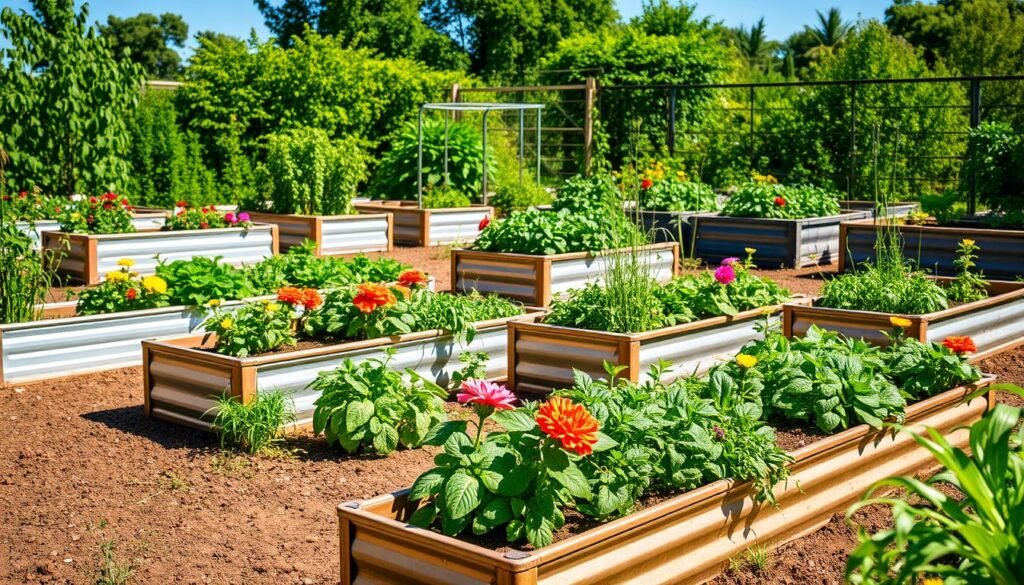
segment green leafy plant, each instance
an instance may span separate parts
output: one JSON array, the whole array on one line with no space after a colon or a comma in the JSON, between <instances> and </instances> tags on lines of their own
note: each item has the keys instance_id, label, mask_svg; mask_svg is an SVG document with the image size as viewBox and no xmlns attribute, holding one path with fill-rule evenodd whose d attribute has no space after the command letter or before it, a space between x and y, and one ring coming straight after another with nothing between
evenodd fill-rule
<instances>
[{"instance_id":1,"label":"green leafy plant","mask_svg":"<svg viewBox=\"0 0 1024 585\"><path fill-rule=\"evenodd\" d=\"M461 386L463 382L473 379L485 379L487 372L487 366L490 356L485 352L463 352L459 357L459 362L463 364L463 367L452 374L449 386L451 388L457 388Z\"/></svg>"},{"instance_id":2,"label":"green leafy plant","mask_svg":"<svg viewBox=\"0 0 1024 585\"><path fill-rule=\"evenodd\" d=\"M33 221L53 218L57 216L59 208L67 202L67 198L45 196L35 192L31 193L23 190L14 195L2 195L2 201L0 218L7 222L24 221Z\"/></svg>"},{"instance_id":3,"label":"green leafy plant","mask_svg":"<svg viewBox=\"0 0 1024 585\"><path fill-rule=\"evenodd\" d=\"M57 262L64 249L54 250L49 262L44 262L41 254L34 246L32 240L20 231L13 222L3 221L0 225L0 323L16 323L29 321L41 317L38 305L45 302L51 286L55 282Z\"/></svg>"},{"instance_id":4,"label":"green leafy plant","mask_svg":"<svg viewBox=\"0 0 1024 585\"><path fill-rule=\"evenodd\" d=\"M178 202L175 209L168 218L162 229L168 231L213 229L222 228L241 228L248 229L252 225L248 212L239 213L218 211L214 205L203 207L194 207L183 201Z\"/></svg>"},{"instance_id":5,"label":"green leafy plant","mask_svg":"<svg viewBox=\"0 0 1024 585\"><path fill-rule=\"evenodd\" d=\"M948 307L947 292L927 276L911 269L901 257L896 265L890 264L886 267L875 264L866 264L854 272L837 276L824 284L818 304L825 307L901 314L918 315L938 311Z\"/></svg>"},{"instance_id":6,"label":"green leafy plant","mask_svg":"<svg viewBox=\"0 0 1024 585\"><path fill-rule=\"evenodd\" d=\"M426 118L423 122L423 186L425 190L437 187L447 187L459 193L469 195L472 200L479 201L484 165L482 135L475 125L467 123L449 123L447 144L448 164L445 166L445 122L436 118ZM390 150L385 153L370 185L371 194L378 198L417 199L418 147L419 143L417 125L410 123L392 138ZM489 179L493 179L496 172L496 162L493 151L489 149L486 164Z\"/></svg>"},{"instance_id":7,"label":"green leafy plant","mask_svg":"<svg viewBox=\"0 0 1024 585\"><path fill-rule=\"evenodd\" d=\"M155 273L167 282L169 302L175 305L204 306L212 300L236 300L253 296L257 293L249 284L243 271L231 265L222 262L220 256L211 258L203 257L194 257L188 260L178 260L168 263L160 260Z\"/></svg>"},{"instance_id":8,"label":"green leafy plant","mask_svg":"<svg viewBox=\"0 0 1024 585\"><path fill-rule=\"evenodd\" d=\"M221 447L229 447L245 451L252 454L259 454L280 441L282 428L287 425L295 423L294 407L288 394L282 391L261 391L244 404L236 398L226 393L217 399L217 405L206 414L216 411L212 424L218 435Z\"/></svg>"},{"instance_id":9,"label":"green leafy plant","mask_svg":"<svg viewBox=\"0 0 1024 585\"><path fill-rule=\"evenodd\" d=\"M715 211L719 208L716 195L710 186L699 182L674 179L652 180L649 188L642 188L639 204L642 209L661 211Z\"/></svg>"},{"instance_id":10,"label":"green leafy plant","mask_svg":"<svg viewBox=\"0 0 1024 585\"><path fill-rule=\"evenodd\" d=\"M970 428L970 452L953 445L938 429L926 428L926 434L913 435L918 444L929 451L945 470L924 481L911 477L890 478L874 484L862 501L849 510L847 518L866 506L883 505L892 510L893 526L870 535L862 530L859 545L851 554L846 567L847 582L858 585L890 584L913 585L923 578L933 576L938 583L991 583L1003 585L1018 585L1024 572L1024 457L1021 448L1024 438L1024 428L1020 429L1021 409L999 404ZM875 497L878 492L896 488L906 491L902 497ZM943 486L955 489L959 496L950 496Z\"/></svg>"},{"instance_id":11,"label":"green leafy plant","mask_svg":"<svg viewBox=\"0 0 1024 585\"><path fill-rule=\"evenodd\" d=\"M547 190L528 179L524 179L521 183L517 181L508 182L499 186L489 198L488 203L498 209L504 216L514 211L521 211L536 206L546 205L552 202L553 196Z\"/></svg>"},{"instance_id":12,"label":"green leafy plant","mask_svg":"<svg viewBox=\"0 0 1024 585\"><path fill-rule=\"evenodd\" d=\"M784 219L799 219L839 215L841 211L837 193L811 185L787 186L764 180L759 181L755 180L741 185L738 191L731 195L720 212L725 216Z\"/></svg>"},{"instance_id":13,"label":"green leafy plant","mask_svg":"<svg viewBox=\"0 0 1024 585\"><path fill-rule=\"evenodd\" d=\"M887 375L904 394L913 400L920 400L961 385L972 383L982 378L980 370L960 355L945 345L933 342L922 342L904 335L901 328L892 336L890 345L883 354Z\"/></svg>"},{"instance_id":14,"label":"green leafy plant","mask_svg":"<svg viewBox=\"0 0 1024 585\"><path fill-rule=\"evenodd\" d=\"M423 207L429 209L448 209L469 207L472 203L471 199L459 191L447 186L442 186L438 187L425 187L425 191L423 197Z\"/></svg>"},{"instance_id":15,"label":"green leafy plant","mask_svg":"<svg viewBox=\"0 0 1024 585\"><path fill-rule=\"evenodd\" d=\"M275 133L266 137L266 159L258 174L267 188L260 198L271 200L271 212L286 214L334 215L352 213L351 202L360 183L368 178L368 157L358 139L350 136L342 139L331 140L326 132L319 128L299 128ZM262 205L258 205L253 209L262 209Z\"/></svg>"},{"instance_id":16,"label":"green leafy plant","mask_svg":"<svg viewBox=\"0 0 1024 585\"><path fill-rule=\"evenodd\" d=\"M962 303L977 301L988 297L988 283L980 272L975 272L977 256L979 249L974 240L964 238L958 245L957 251L958 255L953 263L957 271L957 277L945 287L946 295L951 300Z\"/></svg>"},{"instance_id":17,"label":"green leafy plant","mask_svg":"<svg viewBox=\"0 0 1024 585\"><path fill-rule=\"evenodd\" d=\"M168 284L162 277L153 275L142 277L130 269L134 262L129 259L122 259L118 270L108 272L103 282L98 285L87 288L78 293L76 312L80 315L100 314L134 310L138 310L168 306Z\"/></svg>"},{"instance_id":18,"label":"green leafy plant","mask_svg":"<svg viewBox=\"0 0 1024 585\"><path fill-rule=\"evenodd\" d=\"M215 306L211 315L202 326L207 332L216 334L215 352L238 357L244 357L271 351L285 345L295 345L297 341L293 329L294 312L292 307L279 302L266 300L247 304L240 308L229 311L223 310Z\"/></svg>"},{"instance_id":19,"label":"green leafy plant","mask_svg":"<svg viewBox=\"0 0 1024 585\"><path fill-rule=\"evenodd\" d=\"M391 369L388 365L393 356L393 349L384 360L368 359L356 363L348 358L335 370L321 372L309 386L322 394L316 401L313 421L315 434L325 433L328 443L337 444L350 454L363 449L386 455L401 445L407 448L415 448L421 445L431 429L446 420L444 405L448 392L410 369L405 372L410 379L407 383L401 372Z\"/></svg>"},{"instance_id":20,"label":"green leafy plant","mask_svg":"<svg viewBox=\"0 0 1024 585\"><path fill-rule=\"evenodd\" d=\"M88 197L78 196L55 208L61 232L73 233L112 234L134 232L135 228L132 222L132 208L127 199L114 193L107 193L99 197Z\"/></svg>"}]
</instances>

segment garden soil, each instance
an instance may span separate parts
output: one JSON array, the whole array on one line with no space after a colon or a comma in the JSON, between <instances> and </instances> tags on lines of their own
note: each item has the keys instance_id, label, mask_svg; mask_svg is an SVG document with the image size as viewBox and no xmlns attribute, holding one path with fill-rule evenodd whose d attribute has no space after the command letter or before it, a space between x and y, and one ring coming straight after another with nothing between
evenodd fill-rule
<instances>
[{"instance_id":1,"label":"garden soil","mask_svg":"<svg viewBox=\"0 0 1024 585\"><path fill-rule=\"evenodd\" d=\"M406 487L431 464L435 449L398 452L389 457L346 455L305 431L293 434L275 457L234 455L219 451L214 437L142 415L142 368L128 369L0 388L0 583L93 583L106 572L132 571L132 583L196 583L289 584L336 583L339 575L336 506L343 501L366 498ZM838 582L854 534L839 518L809 537L781 549L768 573L739 568L716 583ZM391 255L434 274L440 290L448 289L450 265L446 249L398 249ZM813 270L764 271L799 293L814 294L820 282ZM1017 383L1024 383L1024 351L1018 350L983 365ZM881 526L886 518L867 512L870 522Z\"/></svg>"}]
</instances>

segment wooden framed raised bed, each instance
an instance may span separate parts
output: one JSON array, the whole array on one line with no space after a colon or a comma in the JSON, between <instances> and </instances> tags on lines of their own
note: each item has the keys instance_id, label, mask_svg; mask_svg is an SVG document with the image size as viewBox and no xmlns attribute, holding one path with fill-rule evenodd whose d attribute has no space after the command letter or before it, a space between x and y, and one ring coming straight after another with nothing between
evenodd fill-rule
<instances>
[{"instance_id":1,"label":"wooden framed raised bed","mask_svg":"<svg viewBox=\"0 0 1024 585\"><path fill-rule=\"evenodd\" d=\"M16 222L16 227L30 238L36 247L40 246L43 232L55 232L60 231L59 221L54 220L38 220L34 221L22 221ZM158 230L164 226L167 216L167 212L155 211L149 211L141 212L137 209L132 218L132 223L137 231Z\"/></svg>"},{"instance_id":2,"label":"wooden framed raised bed","mask_svg":"<svg viewBox=\"0 0 1024 585\"><path fill-rule=\"evenodd\" d=\"M977 269L983 272L986 278L1011 281L1024 276L1024 230L998 229L966 227L944 227L929 225L899 225L898 229L902 238L903 255L934 274L949 276L956 275L955 261L959 242L965 239L973 239L978 247ZM843 222L840 231L840 245L843 253L839 258L839 271L847 271L874 258L877 231L875 222L871 220Z\"/></svg>"},{"instance_id":3,"label":"wooden framed raised bed","mask_svg":"<svg viewBox=\"0 0 1024 585\"><path fill-rule=\"evenodd\" d=\"M374 584L431 585L440 583L530 585L698 584L721 574L730 559L757 544L776 547L817 530L859 498L876 480L934 468L934 458L910 436L928 426L940 429L955 446L966 447L969 431L963 427L979 419L994 403L991 391L966 402L965 398L994 381L989 377L970 387L955 389L908 407L905 423L909 432L881 431L862 425L818 441L792 452L791 477L774 488L779 506L755 502L752 485L728 480L717 481L538 550L501 553L411 525L407 521L418 505L407 500L407 490L359 502L346 502L338 506L342 584Z\"/></svg>"},{"instance_id":4,"label":"wooden framed raised bed","mask_svg":"<svg viewBox=\"0 0 1024 585\"><path fill-rule=\"evenodd\" d=\"M682 249L682 254L686 256L690 255L695 233L695 224L699 222L701 216L715 214L707 212L692 212L658 211L643 209L630 209L625 212L639 226L647 233L655 243L670 242L678 242Z\"/></svg>"},{"instance_id":5,"label":"wooden framed raised bed","mask_svg":"<svg viewBox=\"0 0 1024 585\"><path fill-rule=\"evenodd\" d=\"M782 304L743 312L730 317L716 317L642 333L613 333L536 323L511 323L508 332L508 387L517 393L545 394L553 389L566 388L573 386L573 370L580 370L595 378L608 378L603 364L607 362L629 367L620 374L620 378L638 381L647 377L649 368L661 360L672 362L675 367L664 375L663 381L705 371L720 360L730 358L746 343L760 337L758 329L765 321L778 322L782 311Z\"/></svg>"},{"instance_id":6,"label":"wooden framed raised bed","mask_svg":"<svg viewBox=\"0 0 1024 585\"><path fill-rule=\"evenodd\" d=\"M484 218L493 218L495 214L494 207L474 204L470 207L437 209L420 209L415 201L396 201L386 200L367 203L354 203L355 208L364 213L391 213L393 217L393 239L396 244L415 246L435 246L475 241L480 231L479 227Z\"/></svg>"},{"instance_id":7,"label":"wooden framed raised bed","mask_svg":"<svg viewBox=\"0 0 1024 585\"><path fill-rule=\"evenodd\" d=\"M250 212L251 219L256 222L277 225L279 232L279 244L282 251L287 251L290 247L300 245L307 239L317 243L317 256L333 256L366 252L391 251L393 247L392 234L392 215L388 213L377 213L324 216L320 215L280 214L257 212Z\"/></svg>"},{"instance_id":8,"label":"wooden framed raised bed","mask_svg":"<svg viewBox=\"0 0 1024 585\"><path fill-rule=\"evenodd\" d=\"M911 322L905 333L921 341L941 341L948 336L965 335L972 337L977 347L977 352L971 357L971 361L978 361L1024 344L1024 282L1011 282L991 281L988 286L989 298L922 315L900 315L889 313L829 308L810 304L786 304L783 309L783 330L786 337L803 336L811 325L838 332L849 337L862 338L875 344L886 345L889 341L882 332L894 333L895 328L889 320L893 317L904 317ZM946 283L952 279L939 277L935 279Z\"/></svg>"},{"instance_id":9,"label":"wooden framed raised bed","mask_svg":"<svg viewBox=\"0 0 1024 585\"><path fill-rule=\"evenodd\" d=\"M106 272L118 269L118 259L127 258L135 261L132 269L142 274L154 274L159 259L171 261L199 256L220 256L225 263L239 265L254 263L278 253L278 229L276 225L257 224L247 228L226 228L199 230L147 231L119 234L72 234L61 232L43 232L43 249L51 254L61 251L58 273L72 281L88 284L98 284Z\"/></svg>"},{"instance_id":10,"label":"wooden framed raised bed","mask_svg":"<svg viewBox=\"0 0 1024 585\"><path fill-rule=\"evenodd\" d=\"M468 292L476 290L482 293L492 293L517 300L531 306L547 307L553 299L590 282L601 281L606 270L608 256L633 253L632 249L625 248L597 253L581 252L547 255L539 255L458 249L452 251L452 289L457 292ZM647 245L637 249L651 265L654 278L660 282L667 282L676 274L679 258L679 244L672 242Z\"/></svg>"},{"instance_id":11,"label":"wooden framed raised bed","mask_svg":"<svg viewBox=\"0 0 1024 585\"><path fill-rule=\"evenodd\" d=\"M836 261L840 255L840 223L872 217L873 211L863 210L843 213L839 215L819 218L793 219L741 218L712 214L702 215L697 223L694 255L708 263L718 263L729 257L746 257L745 248L755 248L754 261L762 268L787 267L792 268L829 264Z\"/></svg>"},{"instance_id":12,"label":"wooden framed raised bed","mask_svg":"<svg viewBox=\"0 0 1024 585\"><path fill-rule=\"evenodd\" d=\"M537 320L544 313L534 310L519 316L475 323L476 334L472 342L463 345L443 331L433 330L404 335L344 343L244 358L222 355L209 350L216 342L215 334L196 334L171 338L146 340L142 342L145 410L146 415L209 431L211 418L203 415L216 405L216 398L227 392L245 402L261 391L277 389L291 393L298 425L311 424L317 392L307 387L321 371L335 368L345 359L385 358L384 349L394 348L396 352L389 366L400 371L410 368L442 385L447 383L452 373L463 367L457 358L466 352L486 352L490 356L486 368L488 378L504 378L507 359L505 352L508 325L518 320Z\"/></svg>"},{"instance_id":13,"label":"wooden framed raised bed","mask_svg":"<svg viewBox=\"0 0 1024 585\"><path fill-rule=\"evenodd\" d=\"M897 217L909 215L919 208L919 204L915 202L903 201L887 204L886 217ZM876 203L872 201L848 200L839 201L840 206L843 211L867 211L871 212L871 217L876 217Z\"/></svg>"}]
</instances>

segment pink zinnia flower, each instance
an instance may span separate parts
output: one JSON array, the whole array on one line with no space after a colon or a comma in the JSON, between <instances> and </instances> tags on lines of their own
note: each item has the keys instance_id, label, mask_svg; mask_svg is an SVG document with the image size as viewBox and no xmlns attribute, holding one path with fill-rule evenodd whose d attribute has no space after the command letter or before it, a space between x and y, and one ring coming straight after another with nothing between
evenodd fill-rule
<instances>
[{"instance_id":1,"label":"pink zinnia flower","mask_svg":"<svg viewBox=\"0 0 1024 585\"><path fill-rule=\"evenodd\" d=\"M731 265L724 264L715 269L714 276L715 280L720 284L727 285L733 282L736 277L735 271Z\"/></svg>"},{"instance_id":2,"label":"pink zinnia flower","mask_svg":"<svg viewBox=\"0 0 1024 585\"><path fill-rule=\"evenodd\" d=\"M248 222L250 219L250 215L246 212L242 211L244 212L239 213L238 216L238 221L244 222Z\"/></svg>"},{"instance_id":3,"label":"pink zinnia flower","mask_svg":"<svg viewBox=\"0 0 1024 585\"><path fill-rule=\"evenodd\" d=\"M224 216L225 221L229 223L235 223L238 221L235 217L235 215L231 212L227 212Z\"/></svg>"},{"instance_id":4,"label":"pink zinnia flower","mask_svg":"<svg viewBox=\"0 0 1024 585\"><path fill-rule=\"evenodd\" d=\"M499 410L508 410L513 409L516 398L505 386L485 380L475 380L471 379L463 382L460 387L461 392L457 394L458 402L490 407Z\"/></svg>"},{"instance_id":5,"label":"pink zinnia flower","mask_svg":"<svg viewBox=\"0 0 1024 585\"><path fill-rule=\"evenodd\" d=\"M731 266L740 262L740 258L736 257L729 257L722 260L721 264L724 265Z\"/></svg>"}]
</instances>

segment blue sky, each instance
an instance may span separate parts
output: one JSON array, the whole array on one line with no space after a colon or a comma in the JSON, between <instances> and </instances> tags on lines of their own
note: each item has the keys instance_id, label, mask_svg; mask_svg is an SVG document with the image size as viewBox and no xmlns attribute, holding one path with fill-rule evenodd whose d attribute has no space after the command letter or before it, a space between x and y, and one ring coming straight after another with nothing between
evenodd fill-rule
<instances>
[{"instance_id":1,"label":"blue sky","mask_svg":"<svg viewBox=\"0 0 1024 585\"><path fill-rule=\"evenodd\" d=\"M815 9L824 11L833 6L840 8L846 19L869 18L880 18L891 0L704 0L697 3L699 14L723 21L730 26L749 25L764 16L769 37L781 39L815 20ZM90 4L90 21L105 21L109 14L125 17L144 12L156 13L171 12L181 14L189 25L191 34L204 30L212 30L246 38L253 28L262 39L269 34L263 22L262 16L251 0L92 0ZM642 0L616 0L618 11L627 19L641 12ZM29 9L30 3L26 0L5 0L4 4L16 9Z\"/></svg>"}]
</instances>

